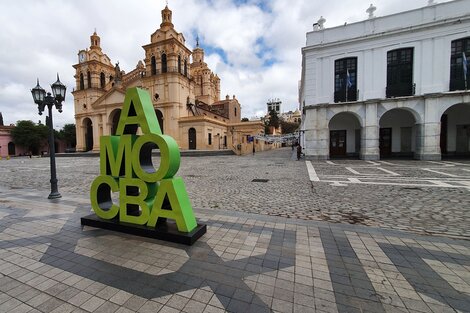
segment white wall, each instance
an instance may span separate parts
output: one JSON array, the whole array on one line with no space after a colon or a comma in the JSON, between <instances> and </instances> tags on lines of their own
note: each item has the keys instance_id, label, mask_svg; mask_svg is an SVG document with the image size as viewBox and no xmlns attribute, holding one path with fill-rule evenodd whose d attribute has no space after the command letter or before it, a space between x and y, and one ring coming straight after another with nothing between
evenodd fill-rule
<instances>
[{"instance_id":1,"label":"white wall","mask_svg":"<svg viewBox=\"0 0 470 313\"><path fill-rule=\"evenodd\" d=\"M343 26L307 33L307 46L302 49L304 65L300 94L306 105L311 105L334 102L334 66L335 60L348 57L358 57L358 77L359 101L380 98L385 98L387 58L387 51L403 48L414 47L413 81L416 85L416 95L448 91L450 76L450 55L451 41L460 38L470 37L470 8L469 1L457 0L399 14L392 15Z\"/></svg>"}]
</instances>

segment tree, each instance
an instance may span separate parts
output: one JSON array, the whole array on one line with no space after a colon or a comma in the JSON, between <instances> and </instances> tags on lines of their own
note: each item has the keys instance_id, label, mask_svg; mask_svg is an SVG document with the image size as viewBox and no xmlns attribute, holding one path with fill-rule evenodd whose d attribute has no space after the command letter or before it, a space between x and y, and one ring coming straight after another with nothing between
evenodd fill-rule
<instances>
[{"instance_id":1,"label":"tree","mask_svg":"<svg viewBox=\"0 0 470 313\"><path fill-rule=\"evenodd\" d=\"M276 111L272 110L269 113L269 126L273 126L274 128L278 128L279 126L279 117Z\"/></svg>"},{"instance_id":2,"label":"tree","mask_svg":"<svg viewBox=\"0 0 470 313\"><path fill-rule=\"evenodd\" d=\"M47 126L41 124L35 125L32 121L26 120L22 120L17 122L16 126L11 131L11 135L14 143L19 146L26 148L31 152L38 153L40 148L47 140L49 131Z\"/></svg>"},{"instance_id":3,"label":"tree","mask_svg":"<svg viewBox=\"0 0 470 313\"><path fill-rule=\"evenodd\" d=\"M282 133L285 134L293 133L298 129L300 124L298 123L293 123L281 120L280 123L282 129Z\"/></svg>"},{"instance_id":4,"label":"tree","mask_svg":"<svg viewBox=\"0 0 470 313\"><path fill-rule=\"evenodd\" d=\"M69 147L75 147L76 145L76 129L75 124L65 124L63 128L59 131L58 136L58 138L64 140L68 148Z\"/></svg>"},{"instance_id":5,"label":"tree","mask_svg":"<svg viewBox=\"0 0 470 313\"><path fill-rule=\"evenodd\" d=\"M244 117L241 119L241 122L247 122L250 120L248 118Z\"/></svg>"}]
</instances>

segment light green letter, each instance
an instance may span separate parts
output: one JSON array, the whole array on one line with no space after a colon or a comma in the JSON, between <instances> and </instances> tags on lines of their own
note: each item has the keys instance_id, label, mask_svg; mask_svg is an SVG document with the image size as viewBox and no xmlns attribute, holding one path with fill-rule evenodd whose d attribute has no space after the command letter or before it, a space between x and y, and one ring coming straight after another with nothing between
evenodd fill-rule
<instances>
[{"instance_id":1,"label":"light green letter","mask_svg":"<svg viewBox=\"0 0 470 313\"><path fill-rule=\"evenodd\" d=\"M135 174L141 179L147 182L156 182L161 180L161 179L173 177L179 169L180 161L180 154L177 143L172 137L166 135L146 134L139 137L133 145L132 154L132 164ZM151 153L153 144L156 144L160 150L160 166L156 172L153 166Z\"/></svg>"},{"instance_id":2,"label":"light green letter","mask_svg":"<svg viewBox=\"0 0 470 313\"><path fill-rule=\"evenodd\" d=\"M147 91L135 87L127 89L125 99L117 128L116 135L131 134L136 134L137 128L140 126L142 133L147 134L151 133L156 134L162 134L150 97Z\"/></svg>"},{"instance_id":3,"label":"light green letter","mask_svg":"<svg viewBox=\"0 0 470 313\"><path fill-rule=\"evenodd\" d=\"M145 182L139 179L131 178L119 178L120 196L120 221L134 224L143 225L147 223L149 216L149 207L146 201L147 196L148 192L148 188ZM127 208L127 204L134 205L140 207L140 214L133 215L129 215ZM128 187L136 187L132 189L138 189L138 194L128 194Z\"/></svg>"},{"instance_id":4,"label":"light green letter","mask_svg":"<svg viewBox=\"0 0 470 313\"><path fill-rule=\"evenodd\" d=\"M136 136L128 135L124 135L120 136L100 136L100 171L101 175L110 175L117 178L118 176L132 177L132 164L131 160L132 140ZM121 169L124 164L124 170Z\"/></svg>"},{"instance_id":5,"label":"light green letter","mask_svg":"<svg viewBox=\"0 0 470 313\"><path fill-rule=\"evenodd\" d=\"M109 176L101 175L95 178L91 186L90 196L92 208L98 217L105 219L111 219L115 217L119 211L119 207L113 204L111 197L111 192L115 192L119 191L119 186L116 180Z\"/></svg>"},{"instance_id":6,"label":"light green letter","mask_svg":"<svg viewBox=\"0 0 470 313\"><path fill-rule=\"evenodd\" d=\"M172 219L175 220L177 227L180 232L191 232L197 225L189 199L186 190L184 183L181 177L177 177L175 178L162 180L158 189L156 199L155 199L147 226L154 228L159 217ZM167 195L172 210L166 210L162 209L163 202Z\"/></svg>"}]
</instances>

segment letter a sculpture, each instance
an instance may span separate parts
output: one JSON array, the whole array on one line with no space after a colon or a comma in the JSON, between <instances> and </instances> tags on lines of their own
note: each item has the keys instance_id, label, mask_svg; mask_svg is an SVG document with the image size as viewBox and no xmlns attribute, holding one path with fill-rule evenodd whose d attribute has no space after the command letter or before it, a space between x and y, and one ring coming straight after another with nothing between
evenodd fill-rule
<instances>
[{"instance_id":1,"label":"letter a sculpture","mask_svg":"<svg viewBox=\"0 0 470 313\"><path fill-rule=\"evenodd\" d=\"M90 197L92 209L96 213L81 218L81 224L113 230L180 243L191 245L206 232L206 225L197 223L192 208L182 177L174 177L180 167L180 153L177 143L172 137L162 134L150 97L147 91L137 88L129 88L126 93L125 99L115 136L100 136L100 175L95 178L91 186ZM152 149L158 148L160 152L160 163L158 169L154 168L152 161ZM113 203L112 192L119 192L119 203ZM139 127L143 135L136 135Z\"/></svg>"}]
</instances>

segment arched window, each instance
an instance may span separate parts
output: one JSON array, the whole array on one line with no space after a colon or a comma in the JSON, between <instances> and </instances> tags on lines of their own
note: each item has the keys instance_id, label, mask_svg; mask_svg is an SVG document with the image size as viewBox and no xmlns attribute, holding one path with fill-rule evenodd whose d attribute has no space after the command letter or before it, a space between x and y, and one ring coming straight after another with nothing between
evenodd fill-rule
<instances>
[{"instance_id":1,"label":"arched window","mask_svg":"<svg viewBox=\"0 0 470 313\"><path fill-rule=\"evenodd\" d=\"M83 122L83 126L85 127L85 151L89 151L93 149L93 126L92 122L90 118L85 118Z\"/></svg>"},{"instance_id":2,"label":"arched window","mask_svg":"<svg viewBox=\"0 0 470 313\"><path fill-rule=\"evenodd\" d=\"M87 75L87 87L90 88L91 88L91 74L88 70Z\"/></svg>"},{"instance_id":3,"label":"arched window","mask_svg":"<svg viewBox=\"0 0 470 313\"><path fill-rule=\"evenodd\" d=\"M80 90L83 90L84 88L84 78L83 73L80 73Z\"/></svg>"},{"instance_id":4,"label":"arched window","mask_svg":"<svg viewBox=\"0 0 470 313\"><path fill-rule=\"evenodd\" d=\"M335 60L335 81L334 102L357 101L357 57L352 57L350 58L346 58Z\"/></svg>"},{"instance_id":5,"label":"arched window","mask_svg":"<svg viewBox=\"0 0 470 313\"><path fill-rule=\"evenodd\" d=\"M151 59L151 75L156 75L156 61L155 56L152 56Z\"/></svg>"},{"instance_id":6,"label":"arched window","mask_svg":"<svg viewBox=\"0 0 470 313\"><path fill-rule=\"evenodd\" d=\"M182 74L181 73L181 57L182 56L178 55L178 73Z\"/></svg>"},{"instance_id":7,"label":"arched window","mask_svg":"<svg viewBox=\"0 0 470 313\"><path fill-rule=\"evenodd\" d=\"M187 61L185 58L184 63L184 76L188 76L187 69Z\"/></svg>"},{"instance_id":8,"label":"arched window","mask_svg":"<svg viewBox=\"0 0 470 313\"><path fill-rule=\"evenodd\" d=\"M462 90L466 89L465 82L463 62L463 55L465 54L466 59L470 61L470 37L461 39L455 40L451 42L451 49L450 72L450 80L449 91ZM470 85L470 70L468 65L467 67L466 80L468 85Z\"/></svg>"},{"instance_id":9,"label":"arched window","mask_svg":"<svg viewBox=\"0 0 470 313\"><path fill-rule=\"evenodd\" d=\"M161 111L157 109L156 111L155 109L155 111L157 118L162 134L164 134L163 121L163 115Z\"/></svg>"},{"instance_id":10,"label":"arched window","mask_svg":"<svg viewBox=\"0 0 470 313\"><path fill-rule=\"evenodd\" d=\"M234 112L235 118L237 115L237 109L238 108L234 107Z\"/></svg>"},{"instance_id":11,"label":"arched window","mask_svg":"<svg viewBox=\"0 0 470 313\"><path fill-rule=\"evenodd\" d=\"M164 52L161 56L161 69L162 73L166 73L167 71L167 57L165 53Z\"/></svg>"},{"instance_id":12,"label":"arched window","mask_svg":"<svg viewBox=\"0 0 470 313\"><path fill-rule=\"evenodd\" d=\"M102 72L100 75L100 87L103 88L105 87L105 74Z\"/></svg>"},{"instance_id":13,"label":"arched window","mask_svg":"<svg viewBox=\"0 0 470 313\"><path fill-rule=\"evenodd\" d=\"M111 128L111 135L116 135L117 128L121 113L121 109L116 109L110 114Z\"/></svg>"},{"instance_id":14,"label":"arched window","mask_svg":"<svg viewBox=\"0 0 470 313\"><path fill-rule=\"evenodd\" d=\"M387 78L386 97L409 96L414 95L413 86L413 48L404 48L402 49L398 49L387 52Z\"/></svg>"}]
</instances>

